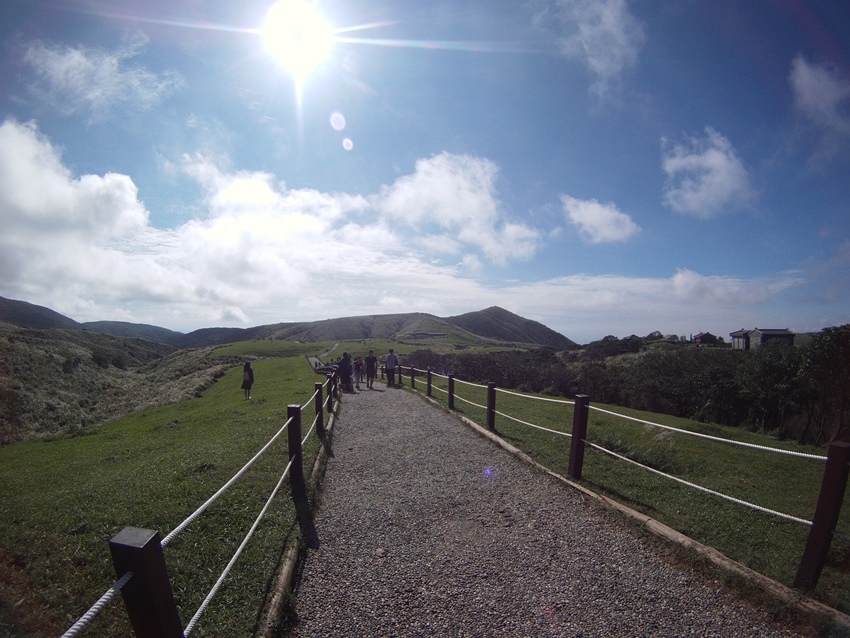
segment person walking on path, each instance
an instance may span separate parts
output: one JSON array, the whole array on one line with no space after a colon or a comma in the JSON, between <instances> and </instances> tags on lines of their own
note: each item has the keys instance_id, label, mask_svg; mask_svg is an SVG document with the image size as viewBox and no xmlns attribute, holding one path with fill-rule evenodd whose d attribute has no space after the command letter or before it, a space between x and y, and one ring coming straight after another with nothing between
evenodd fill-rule
<instances>
[{"instance_id":1,"label":"person walking on path","mask_svg":"<svg viewBox=\"0 0 850 638\"><path fill-rule=\"evenodd\" d=\"M345 401L333 429L334 453L325 470L320 507L315 516L320 548L307 550L292 596L292 636L315 638L328 636L365 637L477 636L616 637L728 636L799 637L807 634L773 622L767 612L722 586L722 577L694 569L663 545L562 482L513 456L412 392L400 391L388 402L380 392L354 394Z\"/></svg>"},{"instance_id":2,"label":"person walking on path","mask_svg":"<svg viewBox=\"0 0 850 638\"><path fill-rule=\"evenodd\" d=\"M251 390L254 383L254 373L250 362L246 362L243 367L243 379L241 387L244 392L244 397L246 401L251 398Z\"/></svg>"},{"instance_id":3,"label":"person walking on path","mask_svg":"<svg viewBox=\"0 0 850 638\"><path fill-rule=\"evenodd\" d=\"M395 370L398 364L398 360L391 347L386 357L387 385L390 386L395 386Z\"/></svg>"},{"instance_id":4,"label":"person walking on path","mask_svg":"<svg viewBox=\"0 0 850 638\"><path fill-rule=\"evenodd\" d=\"M355 387L358 390L360 390L360 382L362 377L362 373L363 363L361 357L357 356L354 360L354 375L353 375Z\"/></svg>"},{"instance_id":5,"label":"person walking on path","mask_svg":"<svg viewBox=\"0 0 850 638\"><path fill-rule=\"evenodd\" d=\"M342 386L343 392L355 392L352 383L352 363L348 352L344 352L338 368L338 373L340 378L340 382Z\"/></svg>"},{"instance_id":6,"label":"person walking on path","mask_svg":"<svg viewBox=\"0 0 850 638\"><path fill-rule=\"evenodd\" d=\"M378 360L374 355L372 350L369 350L368 355L365 359L366 381L367 389L374 389L373 384L377 374Z\"/></svg>"}]
</instances>

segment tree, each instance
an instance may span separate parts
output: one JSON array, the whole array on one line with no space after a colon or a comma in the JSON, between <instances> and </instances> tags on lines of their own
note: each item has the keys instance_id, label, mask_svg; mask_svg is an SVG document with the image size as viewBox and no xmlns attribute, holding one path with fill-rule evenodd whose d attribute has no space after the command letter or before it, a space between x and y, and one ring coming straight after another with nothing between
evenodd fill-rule
<instances>
[{"instance_id":1,"label":"tree","mask_svg":"<svg viewBox=\"0 0 850 638\"><path fill-rule=\"evenodd\" d=\"M842 326L826 328L813 338L806 348L802 367L801 376L811 391L816 392L821 403L820 408L823 419L826 424L832 423L833 430L830 440L835 441L847 436L846 427L848 423L847 413L850 408L850 323Z\"/></svg>"}]
</instances>

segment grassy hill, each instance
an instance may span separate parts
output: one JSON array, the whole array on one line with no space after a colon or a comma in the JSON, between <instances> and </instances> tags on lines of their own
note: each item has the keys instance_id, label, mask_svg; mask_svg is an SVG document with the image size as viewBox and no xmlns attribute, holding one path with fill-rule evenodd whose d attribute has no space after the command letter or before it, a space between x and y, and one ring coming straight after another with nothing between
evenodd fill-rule
<instances>
[{"instance_id":1,"label":"grassy hill","mask_svg":"<svg viewBox=\"0 0 850 638\"><path fill-rule=\"evenodd\" d=\"M245 341L267 339L288 341L311 342L380 339L417 344L424 347L432 344L449 342L461 345L494 345L528 347L546 347L562 350L577 347L574 342L541 324L524 318L497 307L445 319L425 313L411 313L335 318L310 322L279 323L246 328L209 327L185 334L150 325L111 321L80 323L44 307L0 297L0 321L27 328L50 328L81 329L115 336L146 339L181 348L198 348Z\"/></svg>"}]
</instances>

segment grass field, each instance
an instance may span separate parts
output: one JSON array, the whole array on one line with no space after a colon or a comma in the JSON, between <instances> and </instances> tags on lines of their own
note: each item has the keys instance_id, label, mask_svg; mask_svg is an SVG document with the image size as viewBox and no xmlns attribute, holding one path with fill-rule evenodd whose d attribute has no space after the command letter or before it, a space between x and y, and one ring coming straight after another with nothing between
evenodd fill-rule
<instances>
[{"instance_id":1,"label":"grass field","mask_svg":"<svg viewBox=\"0 0 850 638\"><path fill-rule=\"evenodd\" d=\"M218 348L220 355L254 358L256 382L251 401L242 399L240 365L232 368L198 398L129 415L106 424L83 436L36 441L0 448L0 634L11 638L61 635L114 581L107 541L127 525L169 533L238 471L285 423L287 404L306 404L318 378L304 361L307 354L384 353L390 347L403 352L406 345L369 340L352 343L303 344L267 341L246 342ZM809 528L742 507L671 482L591 449L586 456L582 483L668 525L785 584L791 585ZM812 517L824 464L710 442L590 411L588 439L658 469L727 494L806 519ZM183 624L188 622L241 541L286 465L285 435L223 497L164 550ZM283 491L195 630L197 636L251 636L271 593L272 580L295 520L287 489ZM559 474L566 475L570 440L497 416L498 434ZM497 393L497 411L551 429L568 432L572 422L572 406ZM837 537L815 597L843 611L850 612L850 543ZM790 449L799 447L746 431L616 408L611 410L664 424L723 437ZM130 636L122 601L116 600L101 613L84 636ZM486 405L485 389L457 382L456 394L470 402ZM484 410L458 398L457 410L484 425ZM445 379L435 378L434 398L446 405ZM305 465L310 465L318 450L315 436L305 450ZM838 529L850 533L850 508L845 507ZM312 406L306 411L305 430L312 418Z\"/></svg>"}]
</instances>

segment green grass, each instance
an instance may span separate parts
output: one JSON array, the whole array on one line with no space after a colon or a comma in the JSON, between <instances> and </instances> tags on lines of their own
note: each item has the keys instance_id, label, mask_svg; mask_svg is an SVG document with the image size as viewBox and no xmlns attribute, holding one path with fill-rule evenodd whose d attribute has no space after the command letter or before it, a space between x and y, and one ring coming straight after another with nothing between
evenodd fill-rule
<instances>
[{"instance_id":1,"label":"green grass","mask_svg":"<svg viewBox=\"0 0 850 638\"><path fill-rule=\"evenodd\" d=\"M164 537L237 472L285 423L289 403L304 404L312 396L317 378L300 355L260 361L254 363L256 383L250 402L242 399L240 366L234 367L199 399L137 413L106 424L87 436L26 443L0 449L0 524L4 562L3 597L15 603L0 610L0 625L8 636L58 636L114 582L107 541L126 525L158 530ZM287 463L286 434L217 502L164 550L183 625L191 618L255 518ZM196 629L195 635L250 635L267 598L279 557L295 520L287 488L279 494L248 547ZM127 636L130 632L121 600L116 600L97 618L85 636ZM305 450L305 465L311 463L318 449L314 435ZM305 433L313 417L312 406L305 411Z\"/></svg>"},{"instance_id":2,"label":"green grass","mask_svg":"<svg viewBox=\"0 0 850 638\"><path fill-rule=\"evenodd\" d=\"M682 485L588 447L580 483L649 516L788 586L792 585L810 527L788 521ZM760 451L681 434L611 416L591 409L588 421L588 440L653 468L738 499L807 520L813 517L824 469L823 462ZM571 439L535 429L498 415L494 426L500 436L555 472L567 477ZM656 423L728 439L825 456L826 448L814 449L744 430L600 404L596 407ZM534 400L497 391L496 410L526 422L562 432L571 433L573 414L572 405ZM813 597L845 613L850 613L850 542L838 536L833 540L828 559ZM482 426L486 425L486 411L465 401L486 406L486 389L455 381L455 409ZM850 490L846 492L837 531L850 535ZM447 390L447 380L433 377L432 397L447 407L447 395L436 388ZM417 390L424 393L426 386L424 379L417 379Z\"/></svg>"},{"instance_id":3,"label":"green grass","mask_svg":"<svg viewBox=\"0 0 850 638\"><path fill-rule=\"evenodd\" d=\"M88 435L31 442L0 448L0 616L0 631L11 638L61 635L114 581L107 541L126 525L158 530L165 536L228 480L285 422L288 403L305 404L320 378L306 366L304 355L318 354L336 345L257 341L219 347L221 355L253 357L256 380L252 401L242 400L240 365L232 368L199 398L130 415L93 429ZM808 529L668 481L591 449L586 454L582 483L654 518L783 583L791 585ZM806 519L812 517L824 464L710 442L590 411L588 439L664 471L724 493ZM188 622L247 531L286 464L285 435L223 497L164 550L183 625ZM295 519L287 490L283 490L193 635L251 635L271 592L272 580ZM537 430L497 415L496 428L500 435L561 475L567 474L570 439ZM534 424L564 432L571 431L572 406L498 393L496 410ZM837 537L814 597L841 610L850 612L850 544ZM617 408L610 409L647 420L724 437L791 449L802 448L741 430ZM117 598L97 618L84 636L127 636L130 632L122 602ZM340 343L330 356L406 350L407 345L375 340ZM457 382L457 396L486 406L486 389ZM485 424L485 410L458 399L455 408L478 423ZM433 397L446 406L447 380L435 376ZM319 447L314 437L305 451L305 465L310 465ZM850 506L846 504L838 528L850 533ZM307 409L304 428L312 421L312 408ZM419 378L416 389L424 393L426 380Z\"/></svg>"}]
</instances>

